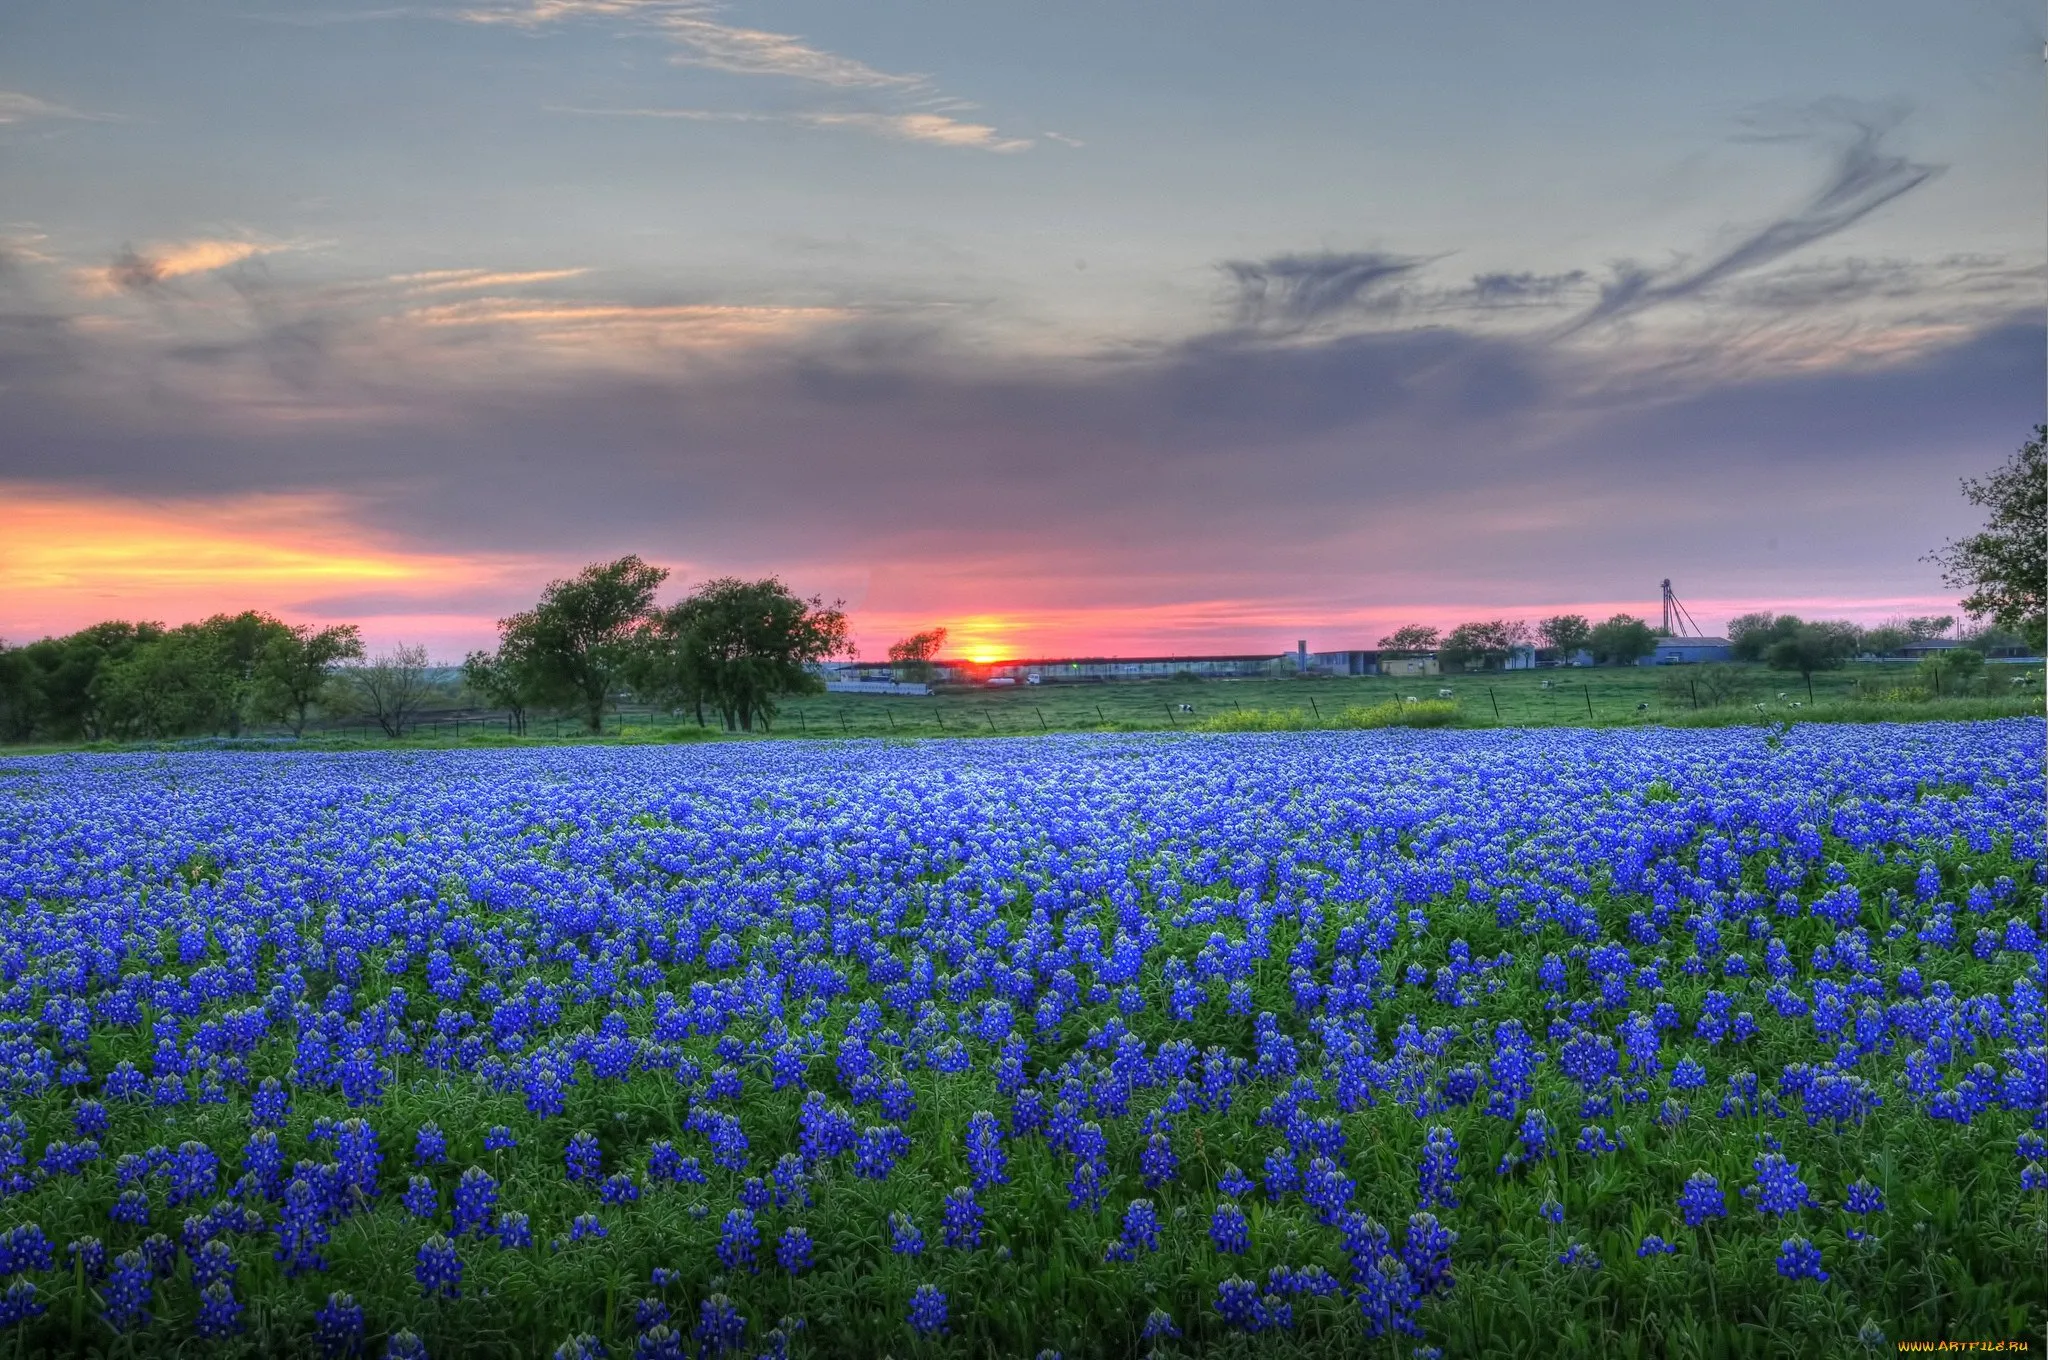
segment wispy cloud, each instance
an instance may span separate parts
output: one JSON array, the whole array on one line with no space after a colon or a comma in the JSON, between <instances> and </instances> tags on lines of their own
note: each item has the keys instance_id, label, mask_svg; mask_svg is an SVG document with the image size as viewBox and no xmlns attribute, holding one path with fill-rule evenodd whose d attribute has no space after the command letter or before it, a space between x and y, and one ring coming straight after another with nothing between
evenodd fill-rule
<instances>
[{"instance_id":1,"label":"wispy cloud","mask_svg":"<svg viewBox=\"0 0 2048 1360\"><path fill-rule=\"evenodd\" d=\"M594 301L553 303L506 297L487 297L412 309L403 315L403 321L432 330L514 328L529 341L558 348L591 351L594 358L617 357L621 347L726 351L790 339L824 325L848 319L853 313L837 308L717 305L713 304L645 305Z\"/></svg>"},{"instance_id":2,"label":"wispy cloud","mask_svg":"<svg viewBox=\"0 0 2048 1360\"><path fill-rule=\"evenodd\" d=\"M938 94L924 75L884 71L859 60L815 46L800 36L724 23L715 18L719 7L694 0L528 0L522 5L463 11L467 21L532 29L576 18L608 18L627 21L676 45L673 63L745 76L778 77L838 91L867 91L915 104L915 111L830 110L784 113L679 109L554 108L556 112L675 118L711 122L777 122L810 127L852 129L895 140L1005 152L1029 149L1032 139L1003 136L995 127L949 116L976 107L972 103ZM1078 146L1072 138L1059 137L1059 141Z\"/></svg>"},{"instance_id":3,"label":"wispy cloud","mask_svg":"<svg viewBox=\"0 0 2048 1360\"><path fill-rule=\"evenodd\" d=\"M124 292L141 293L174 278L215 271L250 258L293 248L287 245L224 239L201 239L178 243L157 245L144 250L124 249L109 265L76 271L73 280L87 296L111 296Z\"/></svg>"},{"instance_id":4,"label":"wispy cloud","mask_svg":"<svg viewBox=\"0 0 2048 1360\"><path fill-rule=\"evenodd\" d=\"M1617 265L1597 304L1571 324L1570 331L1700 294L1737 275L1771 263L1844 230L1942 172L1944 166L1920 163L1884 149L1881 143L1905 117L1900 107L1872 108L1844 100L1824 100L1788 115L1781 112L1755 124L1741 141L1829 140L1838 144L1829 176L1805 204L1752 231L1704 263L1660 272L1629 263Z\"/></svg>"},{"instance_id":5,"label":"wispy cloud","mask_svg":"<svg viewBox=\"0 0 2048 1360\"><path fill-rule=\"evenodd\" d=\"M430 271L392 276L391 282L412 285L406 290L413 293L446 293L485 288L508 287L578 277L590 272L587 267L517 272L495 272L480 268Z\"/></svg>"},{"instance_id":6,"label":"wispy cloud","mask_svg":"<svg viewBox=\"0 0 2048 1360\"><path fill-rule=\"evenodd\" d=\"M1364 306L1378 286L1410 274L1425 262L1420 259L1376 252L1279 255L1256 261L1226 260L1221 267L1237 286L1236 313L1238 326L1249 329L1299 330Z\"/></svg>"},{"instance_id":7,"label":"wispy cloud","mask_svg":"<svg viewBox=\"0 0 2048 1360\"><path fill-rule=\"evenodd\" d=\"M630 108L616 109L552 106L546 111L577 115L675 119L716 123L771 123L823 129L851 130L892 139L1005 153L1027 150L1034 144L1030 139L1006 138L993 126L969 122L933 113L888 114L869 112L810 112L770 113L683 108Z\"/></svg>"},{"instance_id":8,"label":"wispy cloud","mask_svg":"<svg viewBox=\"0 0 2048 1360\"><path fill-rule=\"evenodd\" d=\"M83 111L22 92L0 90L0 125L46 119L64 119L94 121L117 121L114 115Z\"/></svg>"},{"instance_id":9,"label":"wispy cloud","mask_svg":"<svg viewBox=\"0 0 2048 1360\"><path fill-rule=\"evenodd\" d=\"M880 71L857 60L810 46L796 36L721 24L693 13L670 13L657 20L661 29L687 51L673 58L677 63L701 66L737 74L780 76L839 88L912 88L922 85L926 77Z\"/></svg>"}]
</instances>

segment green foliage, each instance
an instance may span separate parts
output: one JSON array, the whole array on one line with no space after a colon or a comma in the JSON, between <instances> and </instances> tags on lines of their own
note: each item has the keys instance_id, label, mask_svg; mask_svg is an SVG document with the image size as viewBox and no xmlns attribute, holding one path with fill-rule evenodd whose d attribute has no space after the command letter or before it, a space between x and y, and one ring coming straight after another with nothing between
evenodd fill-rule
<instances>
[{"instance_id":1,"label":"green foliage","mask_svg":"<svg viewBox=\"0 0 2048 1360\"><path fill-rule=\"evenodd\" d=\"M947 639L947 629L940 627L911 635L898 641L890 646L888 655L899 680L915 683L929 682L933 673L933 662Z\"/></svg>"},{"instance_id":2,"label":"green foliage","mask_svg":"<svg viewBox=\"0 0 2048 1360\"><path fill-rule=\"evenodd\" d=\"M821 598L800 599L776 578L753 581L723 578L709 582L655 621L647 631L649 654L641 663L647 673L661 677L671 690L717 710L729 730L753 731L757 719L765 728L777 714L782 695L824 693L824 682L812 669L817 662L842 653L847 647L847 620L838 603L827 606Z\"/></svg>"},{"instance_id":3,"label":"green foliage","mask_svg":"<svg viewBox=\"0 0 2048 1360\"><path fill-rule=\"evenodd\" d=\"M1598 663L1616 665L1630 665L1656 651L1655 633L1645 621L1627 614L1617 614L1592 629L1587 640L1587 646Z\"/></svg>"},{"instance_id":4,"label":"green foliage","mask_svg":"<svg viewBox=\"0 0 2048 1360\"><path fill-rule=\"evenodd\" d=\"M1197 730L1212 732L1244 732L1405 727L1431 728L1451 726L1460 714L1455 700L1394 700L1370 706L1350 706L1337 711L1328 719L1315 718L1309 710L1248 709L1217 714L1194 725Z\"/></svg>"},{"instance_id":5,"label":"green foliage","mask_svg":"<svg viewBox=\"0 0 2048 1360\"><path fill-rule=\"evenodd\" d=\"M1825 623L1802 623L1788 634L1773 641L1764 653L1764 661L1773 670L1796 672L1807 678L1818 671L1839 669L1855 648L1857 640L1855 630L1844 625Z\"/></svg>"},{"instance_id":6,"label":"green foliage","mask_svg":"<svg viewBox=\"0 0 2048 1360\"><path fill-rule=\"evenodd\" d=\"M333 669L341 662L362 658L363 650L359 627L350 623L316 631L302 624L270 635L255 663L252 711L255 717L284 722L296 737L303 734L310 710L318 704L336 682Z\"/></svg>"},{"instance_id":7,"label":"green foliage","mask_svg":"<svg viewBox=\"0 0 2048 1360\"><path fill-rule=\"evenodd\" d=\"M593 564L573 579L551 582L535 608L500 621L501 654L519 658L522 691L545 703L555 703L579 713L592 733L601 730L606 709L626 681L640 633L651 616L655 591L669 573L630 555L607 564Z\"/></svg>"},{"instance_id":8,"label":"green foliage","mask_svg":"<svg viewBox=\"0 0 2048 1360\"><path fill-rule=\"evenodd\" d=\"M2044 457L2048 426L2036 426L2033 437L2003 466L1983 480L1963 479L1964 498L1989 514L1983 531L1962 540L1952 541L1929 557L1943 566L1945 584L1968 591L1961 605L1972 617L1987 618L2022 635L2035 647L2048 646L2048 457Z\"/></svg>"},{"instance_id":9,"label":"green foliage","mask_svg":"<svg viewBox=\"0 0 2048 1360\"><path fill-rule=\"evenodd\" d=\"M1729 624L1728 633L1733 659L1739 662L1761 662L1772 645L1793 635L1804 623L1797 616L1763 611L1738 617Z\"/></svg>"},{"instance_id":10,"label":"green foliage","mask_svg":"<svg viewBox=\"0 0 2048 1360\"><path fill-rule=\"evenodd\" d=\"M1390 634L1379 639L1379 647L1390 656L1399 656L1430 652L1438 649L1440 638L1439 630L1432 626L1412 624L1402 626Z\"/></svg>"},{"instance_id":11,"label":"green foliage","mask_svg":"<svg viewBox=\"0 0 2048 1360\"><path fill-rule=\"evenodd\" d=\"M1538 624L1538 634L1542 641L1562 658L1567 659L1588 646L1593 626L1586 617L1578 614L1562 614L1544 619Z\"/></svg>"},{"instance_id":12,"label":"green foliage","mask_svg":"<svg viewBox=\"0 0 2048 1360\"><path fill-rule=\"evenodd\" d=\"M1438 652L1443 661L1460 666L1477 666L1494 670L1504 666L1513 647L1527 644L1532 636L1525 622L1498 620L1466 623L1457 626L1444 638Z\"/></svg>"}]
</instances>

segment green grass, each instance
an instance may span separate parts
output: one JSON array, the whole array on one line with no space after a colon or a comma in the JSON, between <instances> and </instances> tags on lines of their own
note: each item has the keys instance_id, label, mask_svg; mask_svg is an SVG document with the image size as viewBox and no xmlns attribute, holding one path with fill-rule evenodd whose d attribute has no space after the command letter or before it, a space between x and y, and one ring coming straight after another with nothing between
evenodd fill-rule
<instances>
[{"instance_id":1,"label":"green grass","mask_svg":"<svg viewBox=\"0 0 2048 1360\"><path fill-rule=\"evenodd\" d=\"M2041 714L2044 708L2041 669L1997 666L1966 695L1917 695L1912 665L1863 665L1813 676L1811 692L1799 676L1746 666L1747 697L1721 706L1694 703L1692 668L1575 668L1430 677L1302 677L1238 680L1171 679L1107 683L945 688L929 696L833 693L788 698L768 733L728 734L677 715L630 707L609 717L603 734L589 735L572 717L530 717L525 735L508 733L504 716L433 712L400 743L362 722L308 730L304 744L345 749L391 747L493 747L555 743L671 742L731 739L1015 736L1057 731L1298 730L1379 725L1343 715L1416 700L1431 717L1404 719L1401 725L1483 727L1721 726L1788 722L1961 721ZM123 749L166 744L101 742L6 747L16 753ZM1445 690L1456 710L1447 716L1436 702Z\"/></svg>"}]
</instances>

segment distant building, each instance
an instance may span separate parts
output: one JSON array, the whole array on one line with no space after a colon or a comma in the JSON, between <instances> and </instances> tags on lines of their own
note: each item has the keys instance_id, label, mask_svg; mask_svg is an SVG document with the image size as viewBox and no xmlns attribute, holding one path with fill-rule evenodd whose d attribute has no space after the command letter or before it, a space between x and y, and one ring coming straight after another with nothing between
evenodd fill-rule
<instances>
[{"instance_id":1,"label":"distant building","mask_svg":"<svg viewBox=\"0 0 2048 1360\"><path fill-rule=\"evenodd\" d=\"M1381 656L1379 663L1381 674L1397 677L1434 676L1442 673L1438 658L1433 652L1423 654L1393 657Z\"/></svg>"},{"instance_id":2,"label":"distant building","mask_svg":"<svg viewBox=\"0 0 2048 1360\"><path fill-rule=\"evenodd\" d=\"M1638 664L1647 665L1696 664L1732 661L1732 646L1727 639L1718 637L1664 636L1656 639L1655 649L1651 655L1642 659Z\"/></svg>"},{"instance_id":3,"label":"distant building","mask_svg":"<svg viewBox=\"0 0 2048 1360\"><path fill-rule=\"evenodd\" d=\"M1504 670L1531 670L1537 668L1537 647L1529 644L1518 644L1510 648L1505 664Z\"/></svg>"},{"instance_id":4,"label":"distant building","mask_svg":"<svg viewBox=\"0 0 2048 1360\"><path fill-rule=\"evenodd\" d=\"M1964 645L1957 640L1937 638L1911 640L1899 648L1895 655L1912 660L1917 660L1959 648Z\"/></svg>"}]
</instances>

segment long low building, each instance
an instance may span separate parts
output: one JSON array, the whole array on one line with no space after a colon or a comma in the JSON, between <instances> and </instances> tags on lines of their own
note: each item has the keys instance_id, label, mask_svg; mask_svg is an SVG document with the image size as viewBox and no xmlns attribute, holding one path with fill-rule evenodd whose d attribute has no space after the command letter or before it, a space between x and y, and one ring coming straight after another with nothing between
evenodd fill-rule
<instances>
[{"instance_id":1,"label":"long low building","mask_svg":"<svg viewBox=\"0 0 2048 1360\"><path fill-rule=\"evenodd\" d=\"M997 683L1040 684L1081 683L1136 679L1167 679L1182 676L1207 679L1260 678L1300 674L1341 675L1379 675L1379 652L1365 649L1310 653L1300 645L1295 651L1279 653L1175 656L1035 658L979 663L955 660L930 663L933 683ZM896 668L885 662L839 662L820 666L830 684L880 684L897 680Z\"/></svg>"}]
</instances>

